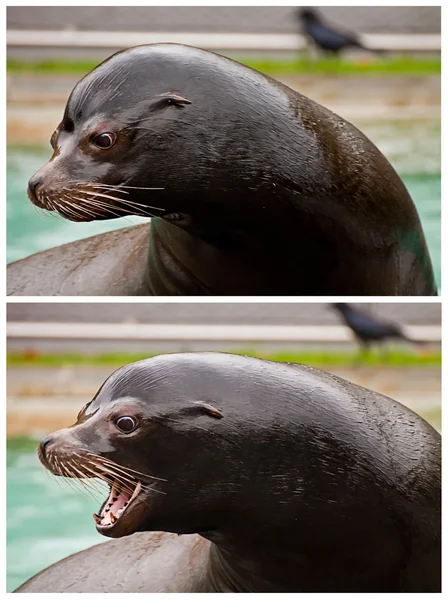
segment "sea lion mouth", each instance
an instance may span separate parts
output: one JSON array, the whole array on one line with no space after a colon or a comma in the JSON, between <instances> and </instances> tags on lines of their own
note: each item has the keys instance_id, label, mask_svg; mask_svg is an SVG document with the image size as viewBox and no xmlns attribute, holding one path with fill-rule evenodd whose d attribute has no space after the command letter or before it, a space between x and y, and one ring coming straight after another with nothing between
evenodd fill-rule
<instances>
[{"instance_id":1,"label":"sea lion mouth","mask_svg":"<svg viewBox=\"0 0 448 600\"><path fill-rule=\"evenodd\" d=\"M54 475L77 480L85 486L86 490L102 493L95 485L94 480L101 480L109 486L109 493L98 513L93 515L98 533L110 537L120 537L129 535L139 530L145 514L149 509L149 500L152 495L158 493L165 494L162 490L157 489L157 482L167 481L149 474L142 473L100 455L76 448L65 448L62 453L52 448L44 449L39 445L38 450L38 456L44 467L50 470Z\"/></svg>"},{"instance_id":2,"label":"sea lion mouth","mask_svg":"<svg viewBox=\"0 0 448 600\"><path fill-rule=\"evenodd\" d=\"M94 513L93 516L98 531L104 534L109 528L119 528L121 524L119 521L123 519L125 514L129 515L136 503L136 500L143 488L142 484L139 480L135 480L135 486L133 490L130 483L124 488L122 482L116 481L110 485L110 492L108 497L103 504L98 514Z\"/></svg>"}]
</instances>

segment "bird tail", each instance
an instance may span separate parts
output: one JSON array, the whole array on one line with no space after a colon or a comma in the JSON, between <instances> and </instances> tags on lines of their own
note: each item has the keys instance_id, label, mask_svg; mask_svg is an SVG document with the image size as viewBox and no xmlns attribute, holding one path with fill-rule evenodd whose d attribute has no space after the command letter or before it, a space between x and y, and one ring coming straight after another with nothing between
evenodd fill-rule
<instances>
[{"instance_id":1,"label":"bird tail","mask_svg":"<svg viewBox=\"0 0 448 600\"><path fill-rule=\"evenodd\" d=\"M365 51L376 54L380 56L385 54L385 51L376 49L370 48L366 46L361 42L357 39L353 38L352 43L351 41L351 46L356 47Z\"/></svg>"},{"instance_id":2,"label":"bird tail","mask_svg":"<svg viewBox=\"0 0 448 600\"><path fill-rule=\"evenodd\" d=\"M419 340L413 339L407 336L401 329L397 328L396 327L393 337L395 337L403 340L415 345L421 345L427 343L423 340Z\"/></svg>"}]
</instances>

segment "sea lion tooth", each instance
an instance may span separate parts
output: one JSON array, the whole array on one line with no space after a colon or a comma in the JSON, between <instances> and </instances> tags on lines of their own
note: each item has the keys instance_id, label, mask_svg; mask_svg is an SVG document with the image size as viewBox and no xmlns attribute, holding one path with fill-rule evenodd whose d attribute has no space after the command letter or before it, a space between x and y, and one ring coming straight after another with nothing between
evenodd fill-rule
<instances>
[{"instance_id":1,"label":"sea lion tooth","mask_svg":"<svg viewBox=\"0 0 448 600\"><path fill-rule=\"evenodd\" d=\"M99 515L95 513L93 513L93 517L96 523L99 524L102 522L102 517Z\"/></svg>"},{"instance_id":2,"label":"sea lion tooth","mask_svg":"<svg viewBox=\"0 0 448 600\"><path fill-rule=\"evenodd\" d=\"M140 492L142 488L142 485L140 481L138 481L138 482L131 497L128 502L130 502L135 499L135 498Z\"/></svg>"},{"instance_id":3,"label":"sea lion tooth","mask_svg":"<svg viewBox=\"0 0 448 600\"><path fill-rule=\"evenodd\" d=\"M112 523L115 523L117 519L113 513L111 511L110 514L110 519Z\"/></svg>"}]
</instances>

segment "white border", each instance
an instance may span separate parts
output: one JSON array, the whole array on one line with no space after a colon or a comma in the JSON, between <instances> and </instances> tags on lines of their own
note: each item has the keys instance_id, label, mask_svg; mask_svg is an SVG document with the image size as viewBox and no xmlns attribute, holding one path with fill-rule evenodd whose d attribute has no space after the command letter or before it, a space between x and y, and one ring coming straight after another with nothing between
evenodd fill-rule
<instances>
[{"instance_id":1,"label":"white border","mask_svg":"<svg viewBox=\"0 0 448 600\"><path fill-rule=\"evenodd\" d=\"M153 298L103 297L8 297L7 301L12 303L17 302L56 302L60 303L69 302L85 303L108 302L120 303L182 302L186 303L197 302L264 302L286 302L303 303L307 302L324 303L337 301L358 302L428 303L439 302L443 303L443 293L444 283L448 274L446 264L446 238L448 234L445 210L443 206L447 196L446 176L442 175L442 286L439 297L376 297L372 296L358 297L262 297L258 298L238 297L220 297L216 298L198 297L185 297L173 298L157 297ZM445 101L447 97L446 90L446 68L442 72L442 164L446 163L446 114ZM190 2L187 6L272 6L274 2L255 1L214 3L209 0L208 2ZM446 18L447 10L442 8L442 61L445 66L447 56L447 35ZM123 6L123 2L118 2L98 0L94 2L70 2L70 6ZM145 2L134 0L132 6L185 6L185 4L177 2ZM372 6L371 2L349 2L323 3L319 6ZM0 574L0 582L1 590L5 590L6 556L4 543L0 550L4 566ZM2 136L3 140L2 151L5 154L6 142L6 105L3 99L3 109ZM47 0L43 2L26 2L30 6L67 6L63 3ZM410 0L406 2L395 0L393 6L421 6L425 4L420 1ZM3 345L3 355L2 368L3 380L6 381L6 340ZM446 375L442 368L442 405L446 396ZM369 594L362 597L388 599L393 594ZM442 308L442 322L443 340L447 339L448 334ZM326 594L301 595L300 598L307 597L319 599L327 598ZM6 523L5 492L1 498L3 510L3 523ZM4 224L3 264L6 265L6 237ZM390 2L377 0L373 6L391 6ZM5 441L6 435L5 420L3 418L0 431ZM108 594L108 598L122 600L124 594ZM6 63L6 47L2 43L3 69ZM9 1L7 6L24 6L24 2ZM6 78L2 77L3 98L6 98ZM1 468L2 480L5 483L5 462L3 459ZM2 14L3 31L6 31L6 10ZM289 1L281 2L285 6L297 6L298 3ZM332 598L346 598L347 594L331 594ZM263 594L264 598L276 598L278 594ZM447 571L447 561L444 557L442 573ZM5 276L2 281L2 288L6 299ZM443 502L443 516L447 511L447 502ZM443 531L446 531L447 516L443 521ZM87 593L81 596L87 599L95 595ZM447 426L443 410L442 425ZM151 596L163 598L164 594L154 594ZM446 452L443 452L443 466L446 460ZM6 531L3 527L4 539L6 543ZM2 309L5 316L6 300ZM299 597L296 593L287 596ZM311 2L302 5L313 6ZM4 213L6 217L6 207L4 202ZM431 6L439 6L442 4L438 3ZM404 597L412 597L409 593Z\"/></svg>"}]
</instances>

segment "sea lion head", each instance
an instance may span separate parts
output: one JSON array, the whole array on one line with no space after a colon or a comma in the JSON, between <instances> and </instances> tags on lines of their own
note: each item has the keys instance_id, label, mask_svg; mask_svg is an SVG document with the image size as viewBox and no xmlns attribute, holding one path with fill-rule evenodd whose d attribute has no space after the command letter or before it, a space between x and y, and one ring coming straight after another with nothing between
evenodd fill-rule
<instances>
[{"instance_id":1,"label":"sea lion head","mask_svg":"<svg viewBox=\"0 0 448 600\"><path fill-rule=\"evenodd\" d=\"M199 49L173 44L156 44L132 48L116 53L83 78L74 88L67 103L63 118L52 137L53 157L29 181L28 195L33 203L48 210L54 210L72 221L86 221L134 215L162 217L179 224L204 211L204 204L214 216L222 196L228 197L238 214L234 181L239 181L248 195L260 184L261 147L272 153L261 140L267 127L273 129L273 117L267 117L267 101L288 106L284 96L269 83L267 91L262 89L267 80L261 74L228 59Z\"/></svg>"},{"instance_id":2,"label":"sea lion head","mask_svg":"<svg viewBox=\"0 0 448 600\"><path fill-rule=\"evenodd\" d=\"M92 400L81 411L74 425L51 434L41 441L38 452L41 463L55 475L77 478L89 484L88 479L96 477L108 483L110 490L108 497L94 516L97 529L103 536L118 537L146 530L188 533L216 532L231 527L235 530L243 530L245 523L256 515L261 527L267 527L264 517L269 505L276 502L273 482L282 486L297 485L295 468L285 471L277 448L269 441L272 436L281 437L278 427L271 429L269 411L254 418L250 406L241 402L240 394L245 393L242 383L246 378L247 359L230 355L209 353L191 354L186 353L155 357L125 366L109 377ZM255 361L257 369L264 364L260 361ZM261 455L260 445L266 448Z\"/></svg>"}]
</instances>

